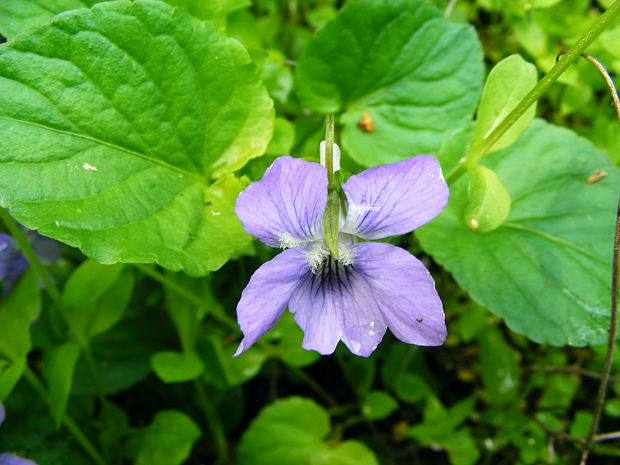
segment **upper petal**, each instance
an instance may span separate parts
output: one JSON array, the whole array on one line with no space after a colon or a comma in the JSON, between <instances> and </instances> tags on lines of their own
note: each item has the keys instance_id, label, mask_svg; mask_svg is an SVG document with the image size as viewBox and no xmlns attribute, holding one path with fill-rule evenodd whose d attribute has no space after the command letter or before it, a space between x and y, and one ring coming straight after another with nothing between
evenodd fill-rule
<instances>
[{"instance_id":1,"label":"upper petal","mask_svg":"<svg viewBox=\"0 0 620 465\"><path fill-rule=\"evenodd\" d=\"M236 199L235 211L247 232L271 247L292 246L322 237L322 219L327 200L327 176L326 169L318 164L286 156L276 159L266 171L262 179L249 185Z\"/></svg>"},{"instance_id":2,"label":"upper petal","mask_svg":"<svg viewBox=\"0 0 620 465\"><path fill-rule=\"evenodd\" d=\"M240 355L260 338L266 332L273 328L284 311L292 294L308 270L307 259L305 255L305 248L299 247L284 251L271 260L263 264L252 276L249 283L243 291L237 307L237 317L238 321L244 336L234 356Z\"/></svg>"},{"instance_id":3,"label":"upper petal","mask_svg":"<svg viewBox=\"0 0 620 465\"><path fill-rule=\"evenodd\" d=\"M329 257L315 273L308 273L301 284L295 291L289 304L289 310L295 314L295 319L304 332L303 348L314 350L324 355L332 353L341 339L354 354L367 356L371 354L383 337L386 327L381 316L378 305L365 278L358 273L353 266L342 266Z\"/></svg>"},{"instance_id":4,"label":"upper petal","mask_svg":"<svg viewBox=\"0 0 620 465\"><path fill-rule=\"evenodd\" d=\"M355 266L366 279L380 308L381 314L388 327L397 338L408 343L425 346L436 346L444 343L447 333L442 303L436 291L433 279L420 261L405 250L390 244L365 242L358 245Z\"/></svg>"},{"instance_id":5,"label":"upper petal","mask_svg":"<svg viewBox=\"0 0 620 465\"><path fill-rule=\"evenodd\" d=\"M433 156L420 155L400 162L371 168L349 178L342 186L346 194L348 205L346 220L342 231L354 234L366 239L377 239L407 233L428 222L440 213L447 203L449 192L438 162Z\"/></svg>"}]
</instances>

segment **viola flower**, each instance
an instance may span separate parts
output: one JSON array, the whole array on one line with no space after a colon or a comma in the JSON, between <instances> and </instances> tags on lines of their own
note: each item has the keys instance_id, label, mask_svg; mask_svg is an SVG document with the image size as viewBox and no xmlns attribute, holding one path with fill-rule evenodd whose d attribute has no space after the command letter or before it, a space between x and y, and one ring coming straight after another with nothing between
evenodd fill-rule
<instances>
[{"instance_id":1,"label":"viola flower","mask_svg":"<svg viewBox=\"0 0 620 465\"><path fill-rule=\"evenodd\" d=\"M36 463L32 461L27 459L21 458L13 454L7 453L2 453L0 456L0 465L36 465ZM2 403L0 403L0 425L2 424L5 418L5 411L4 407Z\"/></svg>"},{"instance_id":2,"label":"viola flower","mask_svg":"<svg viewBox=\"0 0 620 465\"><path fill-rule=\"evenodd\" d=\"M260 181L251 184L237 198L235 211L247 232L269 246L287 249L255 271L243 293L237 307L238 321L244 336L235 355L240 355L275 325L287 306L304 332L302 347L325 355L333 353L340 339L355 354L368 357L380 342L387 328L401 341L422 346L437 346L444 342L447 334L442 304L429 273L421 262L405 250L387 243L358 242L358 238L372 240L408 233L433 219L446 205L449 193L438 162L432 156L420 155L397 163L371 168L351 177L341 186L346 196L347 208L339 227L339 258L335 259L330 253L323 236L322 220L327 200L327 169L318 164L286 156L276 159Z\"/></svg>"},{"instance_id":3,"label":"viola flower","mask_svg":"<svg viewBox=\"0 0 620 465\"><path fill-rule=\"evenodd\" d=\"M10 290L18 280L21 275L28 267L28 261L22 253L15 239L9 235L0 232L0 296L6 296ZM57 242L49 238L43 236L22 226L20 226L26 235L33 249L43 264L47 265L56 262L60 257L60 250Z\"/></svg>"}]
</instances>

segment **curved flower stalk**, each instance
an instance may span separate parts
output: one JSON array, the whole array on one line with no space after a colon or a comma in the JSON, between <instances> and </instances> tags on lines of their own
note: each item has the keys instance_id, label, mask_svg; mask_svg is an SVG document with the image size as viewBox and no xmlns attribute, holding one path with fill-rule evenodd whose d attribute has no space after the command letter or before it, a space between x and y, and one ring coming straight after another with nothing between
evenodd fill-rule
<instances>
[{"instance_id":1,"label":"curved flower stalk","mask_svg":"<svg viewBox=\"0 0 620 465\"><path fill-rule=\"evenodd\" d=\"M238 321L244 336L235 355L240 355L275 325L287 306L304 332L303 348L331 355L340 340L355 354L368 357L380 342L387 328L399 339L407 343L426 346L438 346L446 340L446 330L443 309L432 278L422 263L405 250L387 243L358 242L358 238L372 240L408 233L433 219L446 206L449 191L436 158L420 155L397 163L371 168L351 177L341 186L346 196L346 214L340 218L338 260L331 255L323 237L322 220L327 200L327 172L324 166L286 156L276 159L260 180L247 187L237 198L235 210L246 231L267 245L287 249L257 270L244 290L237 307Z\"/></svg>"},{"instance_id":2,"label":"curved flower stalk","mask_svg":"<svg viewBox=\"0 0 620 465\"><path fill-rule=\"evenodd\" d=\"M36 463L30 460L19 457L13 454L7 453L2 453L0 456L0 465L36 465ZM0 425L2 424L5 418L5 411L4 407L2 403L0 403Z\"/></svg>"}]
</instances>

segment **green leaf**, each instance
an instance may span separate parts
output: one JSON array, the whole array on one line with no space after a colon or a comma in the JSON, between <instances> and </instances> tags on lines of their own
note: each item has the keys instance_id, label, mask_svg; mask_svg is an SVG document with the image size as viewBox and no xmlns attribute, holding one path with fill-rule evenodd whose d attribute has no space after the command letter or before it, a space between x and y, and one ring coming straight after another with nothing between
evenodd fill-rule
<instances>
[{"instance_id":1,"label":"green leaf","mask_svg":"<svg viewBox=\"0 0 620 465\"><path fill-rule=\"evenodd\" d=\"M492 231L502 225L510 213L510 209L511 201L510 196L504 187L501 181L493 171L486 167L480 165L476 165L468 169L469 184L468 187L468 200L464 210L464 221L473 232L486 233Z\"/></svg>"},{"instance_id":2,"label":"green leaf","mask_svg":"<svg viewBox=\"0 0 620 465\"><path fill-rule=\"evenodd\" d=\"M70 307L79 307L87 305L97 300L118 278L123 269L124 265L102 265L91 260L87 260L82 263L69 277L63 291L62 300L64 305Z\"/></svg>"},{"instance_id":3,"label":"green leaf","mask_svg":"<svg viewBox=\"0 0 620 465\"><path fill-rule=\"evenodd\" d=\"M189 381L197 378L204 372L204 367L199 357L191 353L186 353L170 351L162 351L154 354L151 358L151 365L157 376L166 383L176 383Z\"/></svg>"},{"instance_id":4,"label":"green leaf","mask_svg":"<svg viewBox=\"0 0 620 465\"><path fill-rule=\"evenodd\" d=\"M0 205L11 207L12 215L28 227L83 250L85 254L101 263L132 262L158 262L164 267L197 276L220 267L234 254L245 247L249 241L233 211L234 201L243 183L231 175L220 177L243 166L249 159L262 154L271 137L273 106L246 51L235 41L229 40L214 27L158 1L138 0L100 3L91 10L76 10L57 16L52 22L0 47Z\"/></svg>"},{"instance_id":5,"label":"green leaf","mask_svg":"<svg viewBox=\"0 0 620 465\"><path fill-rule=\"evenodd\" d=\"M93 5L98 0L3 0L0 3L0 32L6 39L11 39L18 34L48 21L56 14L68 10L89 7Z\"/></svg>"},{"instance_id":6,"label":"green leaf","mask_svg":"<svg viewBox=\"0 0 620 465\"><path fill-rule=\"evenodd\" d=\"M20 378L26 365L26 358L31 348L30 326L39 313L41 302L40 290L38 280L33 270L28 270L23 275L4 302L0 306L0 402L6 399Z\"/></svg>"},{"instance_id":7,"label":"green leaf","mask_svg":"<svg viewBox=\"0 0 620 465\"><path fill-rule=\"evenodd\" d=\"M192 447L201 435L201 431L193 420L183 412L172 410L159 411L153 421L143 432L140 439L141 445L134 465L180 465L189 457Z\"/></svg>"},{"instance_id":8,"label":"green leaf","mask_svg":"<svg viewBox=\"0 0 620 465\"><path fill-rule=\"evenodd\" d=\"M449 132L465 123L472 114L480 94L483 68L481 46L472 27L447 21L436 7L420 0L392 0L380 1L364 0L346 6L339 12L335 20L326 26L310 44L299 60L296 69L296 90L303 104L317 113L343 113L339 121L344 124L341 136L343 145L353 159L366 167L398 161L413 154L435 152ZM357 126L366 112L374 123L375 130L364 130Z\"/></svg>"},{"instance_id":9,"label":"green leaf","mask_svg":"<svg viewBox=\"0 0 620 465\"><path fill-rule=\"evenodd\" d=\"M74 342L68 342L56 347L47 356L43 368L43 372L49 388L50 396L50 408L57 427L61 425L71 391L74 370L81 351L80 346Z\"/></svg>"},{"instance_id":10,"label":"green leaf","mask_svg":"<svg viewBox=\"0 0 620 465\"><path fill-rule=\"evenodd\" d=\"M237 451L237 465L298 465L303 463L313 465L374 465L378 463L373 453L361 443L354 441L347 441L333 447L323 441L330 429L329 418L325 410L312 400L299 397L293 397L277 401L262 410L243 435Z\"/></svg>"},{"instance_id":11,"label":"green leaf","mask_svg":"<svg viewBox=\"0 0 620 465\"><path fill-rule=\"evenodd\" d=\"M369 420L379 420L387 417L398 408L398 403L391 395L383 391L369 391L364 398L362 402L362 412Z\"/></svg>"},{"instance_id":12,"label":"green leaf","mask_svg":"<svg viewBox=\"0 0 620 465\"><path fill-rule=\"evenodd\" d=\"M482 92L482 96L478 110L474 133L471 145L473 149L500 124L502 120L506 117L537 83L537 75L536 66L526 61L518 53L505 58L495 65L490 72ZM492 147L490 152L498 151L513 144L528 127L534 119L536 111L536 103L528 108L528 109Z\"/></svg>"},{"instance_id":13,"label":"green leaf","mask_svg":"<svg viewBox=\"0 0 620 465\"><path fill-rule=\"evenodd\" d=\"M457 281L476 301L504 319L511 329L539 343L580 345L602 343L606 340L609 317L611 258L615 214L620 173L607 157L588 142L571 132L536 120L515 144L486 158L483 162L499 176L512 199L511 211L507 220L501 227L487 234L472 233L462 221L467 185L466 179L459 179L451 188L450 202L439 218L415 232L423 248L439 263L452 273ZM587 178L599 170L605 171L608 175L594 183L588 183Z\"/></svg>"},{"instance_id":14,"label":"green leaf","mask_svg":"<svg viewBox=\"0 0 620 465\"><path fill-rule=\"evenodd\" d=\"M134 278L132 270L129 267L121 270L120 274L116 280L95 302L85 306L69 310L68 315L70 319L71 329L85 338L89 339L108 330L118 322L122 317L130 300L134 286Z\"/></svg>"},{"instance_id":15,"label":"green leaf","mask_svg":"<svg viewBox=\"0 0 620 465\"><path fill-rule=\"evenodd\" d=\"M397 396L403 401L411 403L419 401L427 397L432 394L432 392L427 383L422 377L412 373L404 372L397 376L394 385L394 389Z\"/></svg>"},{"instance_id":16,"label":"green leaf","mask_svg":"<svg viewBox=\"0 0 620 465\"><path fill-rule=\"evenodd\" d=\"M485 387L485 396L490 403L497 405L505 405L516 401L519 387L519 366L516 359L515 354L504 338L501 332L495 326L488 326L478 337L479 348L480 352L480 364L482 377Z\"/></svg>"}]
</instances>

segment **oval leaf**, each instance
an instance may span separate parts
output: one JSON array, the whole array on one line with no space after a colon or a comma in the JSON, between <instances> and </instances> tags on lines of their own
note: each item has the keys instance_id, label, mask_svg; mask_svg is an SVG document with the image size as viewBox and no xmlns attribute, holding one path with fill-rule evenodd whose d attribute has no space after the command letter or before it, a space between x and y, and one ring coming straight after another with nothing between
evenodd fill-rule
<instances>
[{"instance_id":1,"label":"oval leaf","mask_svg":"<svg viewBox=\"0 0 620 465\"><path fill-rule=\"evenodd\" d=\"M213 184L211 180L241 167L251 158L262 154L270 138L273 116L272 104L246 51L235 41L229 40L215 28L159 1L139 0L100 3L91 10L79 9L57 16L51 23L0 47L0 205L11 207L12 215L28 227L82 249L85 254L102 263L129 262L157 262L168 268L199 276L222 265L249 242L233 212L234 199L242 188L240 181L230 175Z\"/></svg>"},{"instance_id":2,"label":"oval leaf","mask_svg":"<svg viewBox=\"0 0 620 465\"><path fill-rule=\"evenodd\" d=\"M310 44L298 62L296 73L296 89L303 104L318 113L344 113L340 119L345 126L342 133L343 146L357 162L365 166L395 162L418 153L434 152L448 133L471 117L480 94L483 68L481 46L472 27L447 21L437 8L424 1L400 0L373 1L365 0L348 5L339 12L335 20L326 26Z\"/></svg>"},{"instance_id":3,"label":"oval leaf","mask_svg":"<svg viewBox=\"0 0 620 465\"><path fill-rule=\"evenodd\" d=\"M487 234L472 233L462 221L462 213L465 206L467 183L462 177L452 186L449 204L439 217L416 232L423 248L452 273L457 281L476 301L504 319L511 329L537 342L564 345L603 344L606 340L609 317L611 262L614 226L620 170L611 164L608 157L586 140L567 130L536 120L514 145L485 159L485 163L501 178L512 199L511 212L502 226ZM588 183L587 178L601 170L609 174L595 183Z\"/></svg>"},{"instance_id":4,"label":"oval leaf","mask_svg":"<svg viewBox=\"0 0 620 465\"><path fill-rule=\"evenodd\" d=\"M378 463L373 453L362 444L356 441L346 441L332 448L322 440L330 431L329 418L326 411L312 400L299 397L292 397L277 401L262 410L243 435L237 451L237 465L298 465L302 463L328 465L374 465Z\"/></svg>"},{"instance_id":5,"label":"oval leaf","mask_svg":"<svg viewBox=\"0 0 620 465\"><path fill-rule=\"evenodd\" d=\"M491 133L537 83L537 73L535 65L525 61L519 54L513 54L497 63L490 72L484 87L480 104L478 109L474 134L471 146L475 148L486 137ZM536 103L529 108L491 148L490 152L498 151L514 143L523 132L528 128L535 116L536 110Z\"/></svg>"},{"instance_id":6,"label":"oval leaf","mask_svg":"<svg viewBox=\"0 0 620 465\"><path fill-rule=\"evenodd\" d=\"M501 226L509 214L511 201L510 196L497 176L495 172L483 166L477 165L468 170L469 181L468 192L468 199L464 214L464 218L465 222L472 231L483 233L489 232Z\"/></svg>"}]
</instances>

